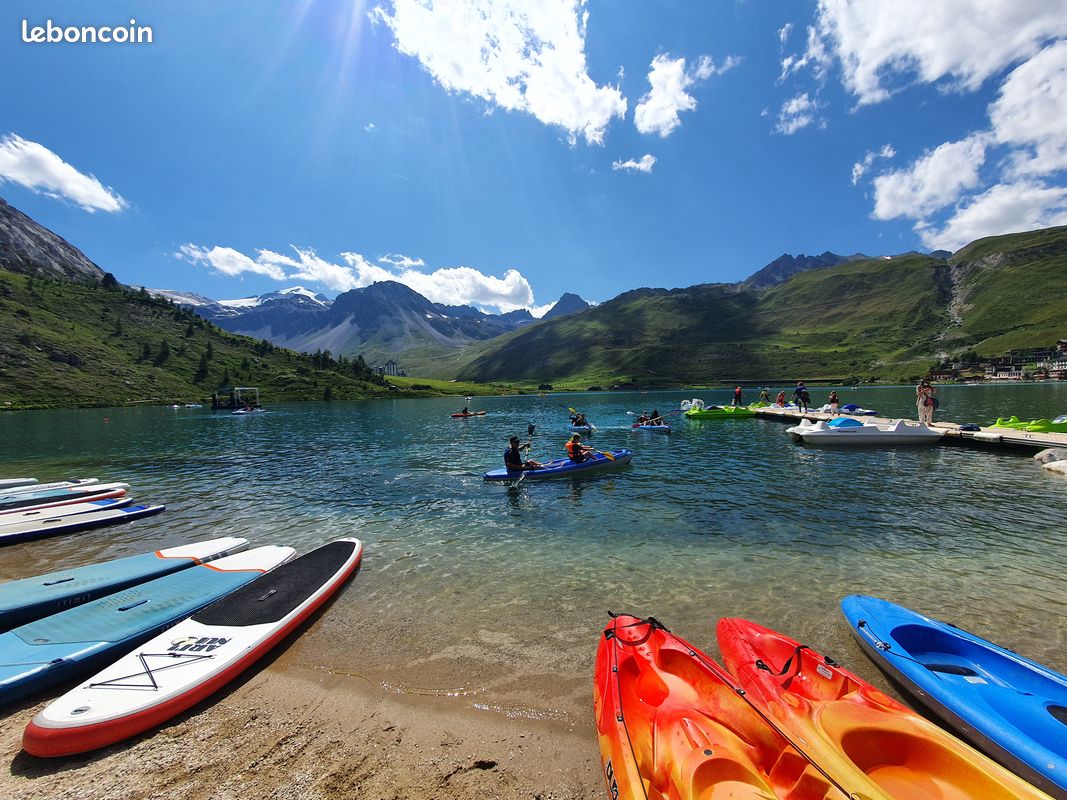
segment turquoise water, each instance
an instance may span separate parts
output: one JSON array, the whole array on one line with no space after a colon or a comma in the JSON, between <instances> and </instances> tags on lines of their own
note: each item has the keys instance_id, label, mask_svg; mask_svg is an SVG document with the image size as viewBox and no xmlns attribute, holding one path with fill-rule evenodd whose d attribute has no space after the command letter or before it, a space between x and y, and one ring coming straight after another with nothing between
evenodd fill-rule
<instances>
[{"instance_id":1,"label":"turquoise water","mask_svg":"<svg viewBox=\"0 0 1067 800\"><path fill-rule=\"evenodd\" d=\"M748 616L832 654L870 680L881 678L849 639L836 602L851 592L874 593L963 626L1065 672L1064 614L1067 609L1067 480L1039 468L1026 453L948 446L870 450L824 450L794 445L780 422L753 419L689 421L677 416L671 436L631 432L629 411L673 409L688 396L723 402L728 391L475 398L470 406L488 410L483 418L452 420L463 399L277 405L268 414L240 417L197 409L146 408L0 414L0 473L50 479L88 475L130 482L136 500L168 503L165 515L123 526L13 546L0 550L0 577L12 578L220 535L245 535L255 544L290 544L302 550L339 536L359 536L367 545L361 572L313 630L287 650L282 663L354 675L394 692L455 696L455 703L517 715L590 725L591 672L596 643L608 609L656 616L675 631L714 652L712 627L719 616ZM533 455L545 459L562 454L568 406L579 408L600 428L589 440L598 448L632 447L634 465L596 476L506 486L482 482L481 472L499 466L508 436L536 424ZM987 423L1001 414L1049 418L1067 411L1067 385L943 387L938 419ZM842 401L873 407L886 416L915 416L913 387L841 390ZM828 390L815 389L812 401L822 403Z\"/></svg>"}]
</instances>

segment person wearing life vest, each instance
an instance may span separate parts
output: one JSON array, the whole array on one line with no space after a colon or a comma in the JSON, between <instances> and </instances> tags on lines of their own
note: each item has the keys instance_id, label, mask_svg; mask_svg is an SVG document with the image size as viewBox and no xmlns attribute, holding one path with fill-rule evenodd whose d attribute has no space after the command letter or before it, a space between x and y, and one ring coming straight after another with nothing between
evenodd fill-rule
<instances>
[{"instance_id":1,"label":"person wearing life vest","mask_svg":"<svg viewBox=\"0 0 1067 800\"><path fill-rule=\"evenodd\" d=\"M785 407L785 394L784 389L777 394L775 401L775 405L779 407Z\"/></svg>"},{"instance_id":2,"label":"person wearing life vest","mask_svg":"<svg viewBox=\"0 0 1067 800\"><path fill-rule=\"evenodd\" d=\"M733 406L742 406L742 390L741 386L737 386L734 391L732 403Z\"/></svg>"},{"instance_id":3,"label":"person wearing life vest","mask_svg":"<svg viewBox=\"0 0 1067 800\"><path fill-rule=\"evenodd\" d=\"M565 446L568 457L573 462L584 462L590 453L594 452L592 447L582 444L580 434L576 433L572 435L571 440L567 442Z\"/></svg>"}]
</instances>

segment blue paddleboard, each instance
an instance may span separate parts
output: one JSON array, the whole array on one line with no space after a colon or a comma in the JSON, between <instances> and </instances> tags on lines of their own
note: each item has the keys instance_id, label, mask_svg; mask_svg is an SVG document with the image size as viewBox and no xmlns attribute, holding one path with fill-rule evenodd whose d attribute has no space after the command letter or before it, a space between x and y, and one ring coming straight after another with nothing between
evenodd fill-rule
<instances>
[{"instance_id":1,"label":"blue paddleboard","mask_svg":"<svg viewBox=\"0 0 1067 800\"><path fill-rule=\"evenodd\" d=\"M224 537L35 576L0 584L0 632L82 604L144 582L205 562L244 550L247 546L246 538Z\"/></svg>"}]
</instances>

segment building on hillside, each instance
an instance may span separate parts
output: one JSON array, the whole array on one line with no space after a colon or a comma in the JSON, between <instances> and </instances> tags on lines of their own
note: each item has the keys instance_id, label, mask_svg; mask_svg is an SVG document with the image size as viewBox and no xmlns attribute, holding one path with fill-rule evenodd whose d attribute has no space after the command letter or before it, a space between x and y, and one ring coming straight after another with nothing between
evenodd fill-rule
<instances>
[{"instance_id":1,"label":"building on hillside","mask_svg":"<svg viewBox=\"0 0 1067 800\"><path fill-rule=\"evenodd\" d=\"M1067 339L1059 339L1057 342L1056 349L1058 353L1067 354Z\"/></svg>"},{"instance_id":2,"label":"building on hillside","mask_svg":"<svg viewBox=\"0 0 1067 800\"><path fill-rule=\"evenodd\" d=\"M957 380L959 377L959 373L957 369L943 369L939 369L931 370L928 375L929 379L936 382L953 381Z\"/></svg>"},{"instance_id":3,"label":"building on hillside","mask_svg":"<svg viewBox=\"0 0 1067 800\"><path fill-rule=\"evenodd\" d=\"M386 362L384 367L385 371L385 374L391 376L397 376L398 372L398 365L396 361L391 359Z\"/></svg>"},{"instance_id":4,"label":"building on hillside","mask_svg":"<svg viewBox=\"0 0 1067 800\"><path fill-rule=\"evenodd\" d=\"M1038 368L1046 374L1050 380L1062 380L1067 379L1067 357L1062 358L1053 358L1043 361L1038 364Z\"/></svg>"},{"instance_id":5,"label":"building on hillside","mask_svg":"<svg viewBox=\"0 0 1067 800\"><path fill-rule=\"evenodd\" d=\"M990 380L996 380L1000 381L1009 380L1023 380L1023 371L1021 366L1013 365L991 365L986 368L986 378Z\"/></svg>"}]
</instances>

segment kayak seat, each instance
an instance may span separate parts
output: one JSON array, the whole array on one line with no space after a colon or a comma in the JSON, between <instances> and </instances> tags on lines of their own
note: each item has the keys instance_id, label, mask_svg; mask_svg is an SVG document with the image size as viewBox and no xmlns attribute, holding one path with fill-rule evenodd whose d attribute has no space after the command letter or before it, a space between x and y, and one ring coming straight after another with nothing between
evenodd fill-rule
<instances>
[{"instance_id":1,"label":"kayak seat","mask_svg":"<svg viewBox=\"0 0 1067 800\"><path fill-rule=\"evenodd\" d=\"M1067 726L1067 707L1056 705L1049 705L1046 709L1052 717L1061 723Z\"/></svg>"},{"instance_id":2,"label":"kayak seat","mask_svg":"<svg viewBox=\"0 0 1067 800\"><path fill-rule=\"evenodd\" d=\"M924 663L923 665L929 670L933 672L962 676L977 676L977 673L972 669L968 667L955 664L935 663Z\"/></svg>"}]
</instances>

